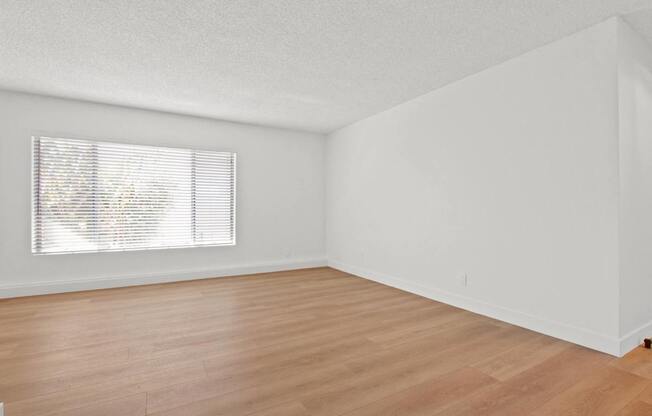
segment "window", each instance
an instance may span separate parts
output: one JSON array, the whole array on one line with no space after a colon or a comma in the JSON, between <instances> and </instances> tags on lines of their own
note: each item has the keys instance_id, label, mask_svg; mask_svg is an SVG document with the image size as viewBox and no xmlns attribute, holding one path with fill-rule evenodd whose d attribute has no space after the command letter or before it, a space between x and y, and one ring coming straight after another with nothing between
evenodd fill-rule
<instances>
[{"instance_id":1,"label":"window","mask_svg":"<svg viewBox=\"0 0 652 416\"><path fill-rule=\"evenodd\" d=\"M36 254L113 251L165 248L230 245L235 244L235 167L236 155L232 153L146 146L36 136L33 140L33 165L32 252Z\"/></svg>"}]
</instances>

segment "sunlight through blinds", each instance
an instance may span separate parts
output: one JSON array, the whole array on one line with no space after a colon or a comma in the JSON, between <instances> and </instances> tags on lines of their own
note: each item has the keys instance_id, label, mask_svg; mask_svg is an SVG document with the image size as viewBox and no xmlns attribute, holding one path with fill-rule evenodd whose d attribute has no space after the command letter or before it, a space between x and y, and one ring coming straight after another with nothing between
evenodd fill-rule
<instances>
[{"instance_id":1,"label":"sunlight through blinds","mask_svg":"<svg viewBox=\"0 0 652 416\"><path fill-rule=\"evenodd\" d=\"M34 137L33 143L32 251L36 254L112 251L230 245L235 244L235 171L236 157L234 153L147 146L47 137Z\"/></svg>"}]
</instances>

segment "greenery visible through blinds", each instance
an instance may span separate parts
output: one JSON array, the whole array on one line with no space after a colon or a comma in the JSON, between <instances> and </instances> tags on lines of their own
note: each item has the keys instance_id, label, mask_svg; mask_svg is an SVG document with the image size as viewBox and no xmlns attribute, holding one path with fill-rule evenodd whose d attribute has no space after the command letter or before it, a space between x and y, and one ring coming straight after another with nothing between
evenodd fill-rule
<instances>
[{"instance_id":1,"label":"greenery visible through blinds","mask_svg":"<svg viewBox=\"0 0 652 416\"><path fill-rule=\"evenodd\" d=\"M235 245L235 166L236 158L234 153L158 147L45 137L34 137L33 142L33 190L32 251L37 254L134 250L143 249L226 245Z\"/></svg>"}]
</instances>

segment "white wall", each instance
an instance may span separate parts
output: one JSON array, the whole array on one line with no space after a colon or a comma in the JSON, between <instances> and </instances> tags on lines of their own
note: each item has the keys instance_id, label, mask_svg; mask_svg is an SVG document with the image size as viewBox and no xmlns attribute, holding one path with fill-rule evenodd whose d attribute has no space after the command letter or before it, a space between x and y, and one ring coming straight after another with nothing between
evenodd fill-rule
<instances>
[{"instance_id":1,"label":"white wall","mask_svg":"<svg viewBox=\"0 0 652 416\"><path fill-rule=\"evenodd\" d=\"M652 47L648 44L623 21L619 27L619 75L620 182L620 335L625 338L625 350L640 343L641 338L652 335Z\"/></svg>"},{"instance_id":2,"label":"white wall","mask_svg":"<svg viewBox=\"0 0 652 416\"><path fill-rule=\"evenodd\" d=\"M324 137L315 134L247 125L104 105L6 92L0 92L0 243L0 297L5 296L96 287L118 286L126 284L282 269L325 264L324 229ZM196 248L110 253L32 256L30 244L30 137L37 134L56 135L75 138L91 138L132 143L231 151L238 152L237 193L237 245L233 247Z\"/></svg>"},{"instance_id":3,"label":"white wall","mask_svg":"<svg viewBox=\"0 0 652 416\"><path fill-rule=\"evenodd\" d=\"M331 266L614 354L619 353L618 250L618 145L616 53L616 18L598 25L334 132L327 141L327 249ZM468 273L468 286L461 284L463 275Z\"/></svg>"}]
</instances>

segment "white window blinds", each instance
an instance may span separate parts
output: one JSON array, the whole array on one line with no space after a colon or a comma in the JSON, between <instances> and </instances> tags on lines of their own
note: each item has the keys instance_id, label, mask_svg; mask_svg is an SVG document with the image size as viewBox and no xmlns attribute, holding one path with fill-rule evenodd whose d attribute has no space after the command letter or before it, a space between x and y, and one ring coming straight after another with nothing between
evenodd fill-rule
<instances>
[{"instance_id":1,"label":"white window blinds","mask_svg":"<svg viewBox=\"0 0 652 416\"><path fill-rule=\"evenodd\" d=\"M36 136L33 140L33 191L32 252L38 254L110 251L204 246L235 245L235 169L236 155L232 153L146 146Z\"/></svg>"}]
</instances>

